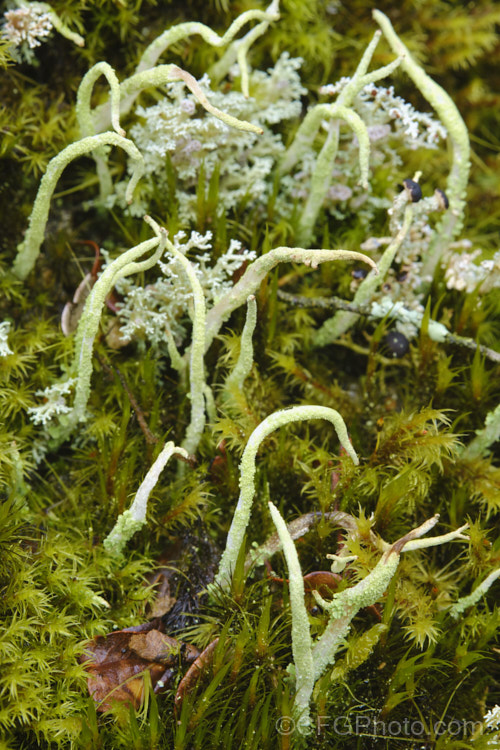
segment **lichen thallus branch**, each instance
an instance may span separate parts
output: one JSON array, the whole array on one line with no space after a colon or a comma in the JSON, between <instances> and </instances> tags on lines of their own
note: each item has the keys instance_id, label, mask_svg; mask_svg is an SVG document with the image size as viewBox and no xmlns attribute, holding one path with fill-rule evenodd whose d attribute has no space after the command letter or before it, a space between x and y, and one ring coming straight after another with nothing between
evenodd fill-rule
<instances>
[{"instance_id":1,"label":"lichen thallus branch","mask_svg":"<svg viewBox=\"0 0 500 750\"><path fill-rule=\"evenodd\" d=\"M199 22L188 22L175 25L166 30L147 47L142 56L134 74L120 84L120 113L125 114L129 111L139 92L144 87L142 83L150 72L154 70L159 57L174 44L195 35L201 36L204 41L215 47L224 47L230 45L226 53L215 66L216 72L211 75L216 79L221 78L226 74L233 63L237 60L241 70L243 94L248 97L248 72L249 66L247 56L251 44L266 31L270 23L279 19L279 0L273 0L266 10L251 10L241 13L234 21L223 35L219 35L209 27ZM108 128L112 117L110 104L105 104L97 109L94 120L95 130L100 132ZM260 22L241 39L236 39L236 35L248 23L256 20Z\"/></svg>"}]
</instances>

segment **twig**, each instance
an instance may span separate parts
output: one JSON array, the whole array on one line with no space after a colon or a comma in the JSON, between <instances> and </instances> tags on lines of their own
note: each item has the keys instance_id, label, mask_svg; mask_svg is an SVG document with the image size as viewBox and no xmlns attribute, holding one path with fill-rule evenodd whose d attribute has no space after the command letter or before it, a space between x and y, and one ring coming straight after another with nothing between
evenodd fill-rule
<instances>
[{"instance_id":1,"label":"twig","mask_svg":"<svg viewBox=\"0 0 500 750\"><path fill-rule=\"evenodd\" d=\"M139 424L144 434L147 444L153 444L159 442L159 438L152 432L147 424L144 414L129 386L125 377L119 369L108 364L99 354L97 357L104 370L110 374L116 373L118 376L133 409Z\"/></svg>"},{"instance_id":2,"label":"twig","mask_svg":"<svg viewBox=\"0 0 500 750\"><path fill-rule=\"evenodd\" d=\"M348 302L338 297L333 296L328 298L322 297L309 297L287 293L279 289L277 293L279 299L292 305L298 307L342 310L369 317L376 319L371 312L371 306L366 304L357 304L353 302ZM480 353L492 362L500 363L500 353L484 345L478 344L474 339L447 332L445 336L445 342L456 346L465 348L475 351L479 349Z\"/></svg>"},{"instance_id":3,"label":"twig","mask_svg":"<svg viewBox=\"0 0 500 750\"><path fill-rule=\"evenodd\" d=\"M297 295L278 290L277 294L278 298L297 307L312 308L318 308L330 310L334 309L342 310L360 315L370 316L371 306L367 304L356 304L335 296L329 297L309 297L301 295Z\"/></svg>"},{"instance_id":4,"label":"twig","mask_svg":"<svg viewBox=\"0 0 500 750\"><path fill-rule=\"evenodd\" d=\"M151 431L146 421L144 414L121 371L116 366L114 369L118 376L121 382L127 396L134 411L139 424L144 434L147 444L153 444L159 442L159 438Z\"/></svg>"}]
</instances>

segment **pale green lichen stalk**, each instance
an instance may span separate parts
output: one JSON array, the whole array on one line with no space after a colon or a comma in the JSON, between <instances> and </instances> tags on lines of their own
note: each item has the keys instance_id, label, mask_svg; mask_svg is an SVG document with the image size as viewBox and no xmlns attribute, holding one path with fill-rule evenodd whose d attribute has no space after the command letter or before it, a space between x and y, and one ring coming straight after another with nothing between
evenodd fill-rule
<instances>
[{"instance_id":1,"label":"pale green lichen stalk","mask_svg":"<svg viewBox=\"0 0 500 750\"><path fill-rule=\"evenodd\" d=\"M76 112L77 120L82 138L96 134L91 106L91 99L95 82L101 75L105 77L110 87L111 115L111 123L113 130L123 137L126 135L125 131L120 125L120 85L114 69L107 62L100 62L92 67L83 78L77 91ZM113 184L107 161L107 153L106 148L96 149L93 153L100 186L100 197L103 201L112 192Z\"/></svg>"},{"instance_id":2,"label":"pale green lichen stalk","mask_svg":"<svg viewBox=\"0 0 500 750\"><path fill-rule=\"evenodd\" d=\"M144 89L162 86L168 83L182 80L205 109L230 127L258 134L263 132L260 127L236 118L212 105L192 75L175 65L162 65L135 74L120 84L114 71L107 63L102 62L93 66L83 78L78 91L76 108L77 118L82 136L91 135L99 129L91 108L91 97L94 84L101 75L105 76L110 86L111 125L117 133L124 136L125 132L120 125L121 101L136 95ZM101 199L106 198L112 192L112 183L107 161L107 153L102 149L98 149L94 153L99 178Z\"/></svg>"},{"instance_id":3,"label":"pale green lichen stalk","mask_svg":"<svg viewBox=\"0 0 500 750\"><path fill-rule=\"evenodd\" d=\"M262 135L262 128L253 124L241 120L228 114L213 106L205 95L198 82L191 74L175 65L160 65L155 68L138 73L125 80L120 86L120 94L123 99L148 87L161 86L169 82L183 81L205 109L230 127Z\"/></svg>"},{"instance_id":4,"label":"pale green lichen stalk","mask_svg":"<svg viewBox=\"0 0 500 750\"><path fill-rule=\"evenodd\" d=\"M244 450L240 465L240 494L226 542L226 546L221 560L215 583L225 589L230 586L232 576L243 541L250 517L255 491L256 455L262 441L275 430L289 423L300 421L308 421L314 419L324 419L332 423L336 431L341 444L356 466L360 462L350 442L344 421L339 413L331 408L320 406L296 406L270 415L253 431Z\"/></svg>"},{"instance_id":5,"label":"pale green lichen stalk","mask_svg":"<svg viewBox=\"0 0 500 750\"><path fill-rule=\"evenodd\" d=\"M292 614L292 649L296 680L295 687L296 691L294 705L295 718L303 726L307 727L309 715L309 705L315 681L312 647L308 614L305 604L305 593L303 576L296 549L285 522L278 510L273 503L269 502L269 509L280 539L287 564L289 581L290 602Z\"/></svg>"},{"instance_id":6,"label":"pale green lichen stalk","mask_svg":"<svg viewBox=\"0 0 500 750\"><path fill-rule=\"evenodd\" d=\"M375 290L382 284L386 274L410 229L413 216L413 206L407 206L402 224L399 230L384 252L377 266L378 272L377 274L372 270L360 285L354 297L354 304L365 304L371 299ZM324 346L334 341L351 327L359 318L356 314L343 311L339 311L331 318L326 321L316 333L314 339L314 346Z\"/></svg>"},{"instance_id":7,"label":"pale green lichen stalk","mask_svg":"<svg viewBox=\"0 0 500 750\"><path fill-rule=\"evenodd\" d=\"M366 255L353 251L339 250L311 249L280 247L272 250L260 257L250 264L241 278L230 291L223 296L211 309L207 314L207 327L205 343L205 349L208 349L224 323L228 320L232 312L245 303L248 296L256 292L260 284L270 271L280 263L287 262L302 263L314 269L324 262L340 260L358 260L368 264L377 272L376 263Z\"/></svg>"},{"instance_id":8,"label":"pale green lichen stalk","mask_svg":"<svg viewBox=\"0 0 500 750\"><path fill-rule=\"evenodd\" d=\"M254 295L250 295L247 300L247 312L245 322L240 341L240 353L236 365L226 380L225 385L225 390L230 390L234 388L241 391L243 388L244 382L250 373L253 363L253 335L257 321L257 306Z\"/></svg>"},{"instance_id":9,"label":"pale green lichen stalk","mask_svg":"<svg viewBox=\"0 0 500 750\"><path fill-rule=\"evenodd\" d=\"M147 75L140 79L141 74L145 73L150 74L162 54L171 46L177 42L196 34L213 47L223 47L232 41L244 25L253 20L257 20L265 24L265 28L261 28L260 33L251 38L252 43L268 27L269 23L279 18L278 8L279 4L278 0L274 0L266 11L256 10L245 11L239 15L222 36L218 34L209 27L199 22L188 22L175 25L165 31L150 44L144 52L133 76L122 83L122 96L120 104L120 113L125 114L129 111L139 92L144 87L136 84L140 80L150 80ZM96 118L96 128L99 132L108 128L110 113L109 105L99 108ZM242 51L238 58L242 71L243 80L248 80L248 68L247 55L249 44L243 46ZM157 66L163 68L168 66Z\"/></svg>"},{"instance_id":10,"label":"pale green lichen stalk","mask_svg":"<svg viewBox=\"0 0 500 750\"><path fill-rule=\"evenodd\" d=\"M155 487L164 468L173 455L177 455L187 459L188 455L186 451L176 445L172 442L168 442L163 449L147 473L136 494L131 507L120 515L113 529L103 542L105 549L114 554L120 555L123 549L132 536L143 527L146 522L146 516L149 497Z\"/></svg>"},{"instance_id":11,"label":"pale green lichen stalk","mask_svg":"<svg viewBox=\"0 0 500 750\"><path fill-rule=\"evenodd\" d=\"M86 418L86 411L91 385L93 348L106 298L116 283L118 279L150 268L157 263L164 251L167 238L165 230L159 229L155 223L148 217L144 217L157 233L156 237L148 240L130 249L111 262L102 273L92 289L86 301L82 315L79 322L75 340L75 353L71 371L76 379L75 397L70 420L73 425ZM143 255L152 250L156 250L149 258L143 261L137 262Z\"/></svg>"},{"instance_id":12,"label":"pale green lichen stalk","mask_svg":"<svg viewBox=\"0 0 500 750\"><path fill-rule=\"evenodd\" d=\"M249 97L249 67L247 58L250 48L256 40L266 32L271 22L279 19L279 0L273 0L265 12L265 19L251 30L242 38L232 42L223 56L210 70L210 77L218 81L225 77L229 72L234 62L238 62L241 78L241 85L242 91L245 97Z\"/></svg>"},{"instance_id":13,"label":"pale green lichen stalk","mask_svg":"<svg viewBox=\"0 0 500 750\"><path fill-rule=\"evenodd\" d=\"M329 621L323 633L313 646L313 653L315 679L319 678L327 667L333 662L336 651L349 632L352 620L361 609L378 601L384 593L397 569L399 561L399 554L389 554L383 556L372 571L356 585L334 596L331 601L324 600L317 592L313 592L315 599L329 615Z\"/></svg>"},{"instance_id":14,"label":"pale green lichen stalk","mask_svg":"<svg viewBox=\"0 0 500 750\"><path fill-rule=\"evenodd\" d=\"M316 136L325 117L332 121L330 131L317 159L313 172L310 191L299 221L298 243L306 245L310 243L316 220L332 180L332 173L339 146L339 119L345 120L358 138L359 146L360 182L364 188L368 190L370 143L366 124L352 108L353 102L358 93L367 85L387 76L395 70L401 62L399 58L386 66L370 73L367 70L381 35L378 31L367 48L353 76L340 93L335 103L317 105L310 109L300 126L291 145L279 166L280 175L288 172L308 149Z\"/></svg>"},{"instance_id":15,"label":"pale green lichen stalk","mask_svg":"<svg viewBox=\"0 0 500 750\"><path fill-rule=\"evenodd\" d=\"M41 182L30 217L29 224L24 241L18 248L18 253L14 262L13 271L18 278L24 280L29 274L35 265L43 241L50 208L51 199L57 183L65 167L75 159L99 149L107 145L119 146L127 152L131 160L132 174L127 188L126 197L127 201L131 203L134 190L143 172L144 168L143 157L133 142L114 132L106 132L84 138L68 146L50 161Z\"/></svg>"},{"instance_id":16,"label":"pale green lichen stalk","mask_svg":"<svg viewBox=\"0 0 500 750\"><path fill-rule=\"evenodd\" d=\"M114 70L107 62L99 62L92 67L83 77L77 92L76 110L76 114L81 136L84 137L95 134L95 128L92 114L91 99L95 83L100 76L105 76L110 88L111 116L111 123L113 130L124 137L126 133L120 125L120 83Z\"/></svg>"},{"instance_id":17,"label":"pale green lichen stalk","mask_svg":"<svg viewBox=\"0 0 500 750\"><path fill-rule=\"evenodd\" d=\"M86 137L70 145L50 161L39 188L24 241L19 247L12 271L23 281L35 265L43 239L53 193L58 180L66 166L75 159L90 152L95 153L102 198L110 194L112 187L104 147L110 145L118 145L126 150L132 161L132 175L126 191L126 200L130 204L136 186L144 170L144 159L134 143L124 137L124 132L119 123L120 100L125 94L136 93L147 87L163 85L167 82L183 81L206 110L229 126L259 134L263 132L259 126L238 119L212 105L193 76L175 65L166 65L137 74L120 85L112 68L106 63L98 63L84 76L78 93L76 109L80 130ZM108 131L97 135L93 134L97 128L92 116L90 100L94 83L100 75L105 75L111 88L111 121L117 133Z\"/></svg>"},{"instance_id":18,"label":"pale green lichen stalk","mask_svg":"<svg viewBox=\"0 0 500 750\"><path fill-rule=\"evenodd\" d=\"M456 621L464 611L470 607L474 606L486 593L491 586L500 576L500 568L497 568L475 588L473 592L467 596L462 596L451 608L449 612L450 616Z\"/></svg>"},{"instance_id":19,"label":"pale green lichen stalk","mask_svg":"<svg viewBox=\"0 0 500 750\"><path fill-rule=\"evenodd\" d=\"M467 460L471 460L485 455L493 444L500 440L500 403L499 405L486 416L484 428L476 432L476 436L462 452L461 457Z\"/></svg>"},{"instance_id":20,"label":"pale green lichen stalk","mask_svg":"<svg viewBox=\"0 0 500 750\"><path fill-rule=\"evenodd\" d=\"M199 35L213 47L222 47L232 41L244 25L253 20L263 21L268 23L279 19L279 4L278 0L273 0L266 10L250 10L242 13L232 22L230 26L222 36L218 34L209 27L199 22L188 22L176 25L167 30L150 44L144 52L138 65L137 72L153 67L161 54L175 43L194 35Z\"/></svg>"},{"instance_id":21,"label":"pale green lichen stalk","mask_svg":"<svg viewBox=\"0 0 500 750\"><path fill-rule=\"evenodd\" d=\"M30 7L36 8L42 11L48 15L51 23L55 30L64 37L71 41L78 46L82 47L85 46L85 39L79 34L71 30L55 12L53 8L49 4L41 2L34 2L29 4Z\"/></svg>"},{"instance_id":22,"label":"pale green lichen stalk","mask_svg":"<svg viewBox=\"0 0 500 750\"><path fill-rule=\"evenodd\" d=\"M191 405L191 419L182 444L182 448L191 454L195 453L204 430L206 418L205 411L205 391L206 387L204 358L205 346L206 314L206 306L204 293L191 262L167 239L166 242L169 253L178 261L189 280L193 296L192 325L192 332L189 362L190 395Z\"/></svg>"},{"instance_id":23,"label":"pale green lichen stalk","mask_svg":"<svg viewBox=\"0 0 500 750\"><path fill-rule=\"evenodd\" d=\"M358 583L354 586L334 595L331 601L324 600L317 592L313 592L315 599L328 613L330 619L326 629L314 645L313 652L315 679L318 679L332 662L339 646L349 631L352 620L357 613L364 607L372 605L381 598L397 569L401 552L406 543L428 532L438 521L437 515L407 534L387 549L372 571Z\"/></svg>"},{"instance_id":24,"label":"pale green lichen stalk","mask_svg":"<svg viewBox=\"0 0 500 750\"><path fill-rule=\"evenodd\" d=\"M333 662L336 652L348 634L353 619L360 610L379 601L389 585L398 567L401 552L415 550L438 545L457 539L468 539L463 534L466 526L444 535L427 539L419 539L438 523L439 516L435 516L390 545L382 540L377 540L384 551L380 559L371 572L355 585L335 594L329 602L313 590L317 603L328 613L329 621L324 631L313 645L311 637L308 618L303 599L304 589L302 573L293 541L285 522L273 504L269 503L272 518L276 526L288 567L292 623L292 646L296 678L295 717L304 732L310 727L309 705L315 683ZM341 571L348 562L354 561L357 557L350 555L329 555L334 561L332 567ZM488 578L473 601L467 601L464 606L475 603L500 573L500 569ZM454 609L460 606L461 599Z\"/></svg>"},{"instance_id":25,"label":"pale green lichen stalk","mask_svg":"<svg viewBox=\"0 0 500 750\"><path fill-rule=\"evenodd\" d=\"M499 568L489 574L485 580L475 588L473 592L467 596L461 598L453 605L449 611L450 616L454 619L457 619L467 608L472 606L478 602L487 592L491 586L500 576L500 568Z\"/></svg>"},{"instance_id":26,"label":"pale green lichen stalk","mask_svg":"<svg viewBox=\"0 0 500 750\"><path fill-rule=\"evenodd\" d=\"M404 249L410 242L411 229L416 220L433 212L445 210L441 197L438 192L413 204L408 190L404 190L397 195L389 212L391 233L393 237L377 263L378 276L372 271L361 283L356 291L353 301L354 305L363 307L372 301L378 288L382 285L397 255L404 255ZM313 339L314 346L327 346L345 333L359 320L359 316L354 312L339 311L319 328ZM417 310L405 310L402 301L393 302L388 296L379 301L371 302L370 315L376 318L382 318L386 316L411 323L418 327L422 326L423 313ZM448 334L446 326L433 320L429 320L427 333L433 340L444 342ZM420 176L419 172L415 177L416 182Z\"/></svg>"},{"instance_id":27,"label":"pale green lichen stalk","mask_svg":"<svg viewBox=\"0 0 500 750\"><path fill-rule=\"evenodd\" d=\"M448 176L446 192L450 206L437 227L424 260L423 271L424 280L431 280L444 250L458 234L463 226L466 192L470 169L470 146L467 128L455 104L447 92L428 76L412 57L409 51L396 34L388 17L379 10L373 10L373 17L383 31L384 35L395 53L401 56L401 67L408 74L422 94L436 111L441 121L447 130L452 149L451 168Z\"/></svg>"}]
</instances>

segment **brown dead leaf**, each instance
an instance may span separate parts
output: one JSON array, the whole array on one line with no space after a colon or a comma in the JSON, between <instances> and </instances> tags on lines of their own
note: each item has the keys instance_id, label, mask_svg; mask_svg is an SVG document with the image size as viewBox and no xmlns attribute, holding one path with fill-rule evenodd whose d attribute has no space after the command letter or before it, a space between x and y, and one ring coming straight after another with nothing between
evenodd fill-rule
<instances>
[{"instance_id":1,"label":"brown dead leaf","mask_svg":"<svg viewBox=\"0 0 500 750\"><path fill-rule=\"evenodd\" d=\"M194 647L170 637L154 627L156 622L96 637L87 646L82 659L89 674L87 683L89 692L97 704L98 711L105 711L109 709L112 701L129 703L137 709L141 705L144 694L144 672L149 671L154 691L159 692L168 687L178 670L194 662L199 655L199 651Z\"/></svg>"}]
</instances>

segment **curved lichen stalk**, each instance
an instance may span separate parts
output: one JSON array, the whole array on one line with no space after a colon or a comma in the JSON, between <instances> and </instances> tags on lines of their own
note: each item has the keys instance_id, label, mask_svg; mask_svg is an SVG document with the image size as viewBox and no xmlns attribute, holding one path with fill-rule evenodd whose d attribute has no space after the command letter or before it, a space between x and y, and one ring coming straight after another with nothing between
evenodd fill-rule
<instances>
[{"instance_id":1,"label":"curved lichen stalk","mask_svg":"<svg viewBox=\"0 0 500 750\"><path fill-rule=\"evenodd\" d=\"M388 212L391 217L390 226L393 236L377 263L378 275L371 272L363 280L356 291L352 305L364 309L373 300L374 294L384 281L389 271L397 254L401 255L401 248L408 239L413 222L420 217L426 217L429 212L446 210L438 191L432 196L414 203L408 190L404 190L394 199L392 208ZM313 337L312 342L314 346L325 346L333 342L349 330L360 317L357 313L340 309L335 315L325 321ZM435 340L444 341L448 335L448 331L444 325L432 320L429 324L428 334ZM398 308L401 315L401 302L393 305L394 312L390 312L391 317L398 317ZM412 316L416 324L421 325L423 315L417 316L413 311ZM368 308L368 315L373 314L373 309Z\"/></svg>"},{"instance_id":2,"label":"curved lichen stalk","mask_svg":"<svg viewBox=\"0 0 500 750\"><path fill-rule=\"evenodd\" d=\"M309 618L305 602L305 594L304 579L296 549L283 518L273 503L269 502L268 506L282 546L288 570L290 601L292 616L292 652L296 678L295 689L294 712L295 718L305 730L310 725L309 712L309 707L315 680L315 675L312 646L312 639L310 633Z\"/></svg>"},{"instance_id":3,"label":"curved lichen stalk","mask_svg":"<svg viewBox=\"0 0 500 750\"><path fill-rule=\"evenodd\" d=\"M368 303L372 298L375 291L382 283L398 251L409 232L413 216L413 207L410 205L406 207L402 224L395 236L385 250L378 264L378 275L372 271L362 282L355 293L353 303L360 305ZM325 322L313 336L313 345L320 347L330 344L347 331L360 318L354 312L339 311Z\"/></svg>"},{"instance_id":4,"label":"curved lichen stalk","mask_svg":"<svg viewBox=\"0 0 500 750\"><path fill-rule=\"evenodd\" d=\"M298 242L302 244L309 244L317 217L331 183L331 176L338 150L339 140L339 120L344 120L357 136L359 144L360 184L368 190L368 179L370 143L366 126L360 117L352 108L353 101L359 92L367 85L387 76L395 70L401 62L400 58L377 70L367 74L367 70L381 35L378 30L367 48L353 76L339 94L336 102L331 104L319 104L310 109L299 128L291 145L282 159L278 169L280 175L289 172L310 146L317 134L324 119L334 120L325 142L316 160L311 180L311 188L299 221Z\"/></svg>"},{"instance_id":5,"label":"curved lichen stalk","mask_svg":"<svg viewBox=\"0 0 500 750\"><path fill-rule=\"evenodd\" d=\"M492 585L500 576L500 568L497 568L488 575L486 579L475 588L472 593L459 599L450 609L448 614L455 620L459 618L465 610L478 602L488 591Z\"/></svg>"},{"instance_id":6,"label":"curved lichen stalk","mask_svg":"<svg viewBox=\"0 0 500 750\"><path fill-rule=\"evenodd\" d=\"M279 18L278 8L279 4L278 0L274 0L265 11L255 9L243 12L234 20L224 34L220 35L204 24L199 22L189 22L178 24L165 31L147 47L140 60L136 73L154 66L160 55L175 43L194 35L199 35L213 47L222 47L231 42L245 24L253 20L273 22Z\"/></svg>"},{"instance_id":7,"label":"curved lichen stalk","mask_svg":"<svg viewBox=\"0 0 500 750\"><path fill-rule=\"evenodd\" d=\"M157 263L164 251L167 237L165 230L161 230L148 216L144 218L157 233L156 237L145 241L123 253L109 264L99 277L88 296L79 322L75 340L75 352L70 374L77 378L72 412L69 416L69 425L74 425L79 421L85 419L87 403L90 395L91 378L93 369L92 362L93 348L106 298L118 280L132 274L147 270ZM155 252L145 260L137 262L144 254L156 248Z\"/></svg>"},{"instance_id":8,"label":"curved lichen stalk","mask_svg":"<svg viewBox=\"0 0 500 750\"><path fill-rule=\"evenodd\" d=\"M119 110L120 102L120 85L114 69L107 62L100 62L95 65L86 73L81 82L77 92L76 113L77 120L82 138L96 134L92 113L91 102L92 93L96 82L100 76L104 76L110 87L111 111L111 123L113 130L123 137L126 135L125 131L120 125L120 114ZM101 201L112 193L112 181L108 164L106 148L96 149L93 153L100 186L100 195Z\"/></svg>"},{"instance_id":9,"label":"curved lichen stalk","mask_svg":"<svg viewBox=\"0 0 500 750\"><path fill-rule=\"evenodd\" d=\"M50 161L41 182L33 207L24 241L18 246L18 253L14 262L13 269L14 274L22 280L26 278L35 265L43 241L50 208L51 199L57 183L64 169L75 159L81 156L86 155L107 145L119 146L125 150L131 158L132 174L126 190L126 199L130 204L136 186L144 170L144 161L142 155L133 142L114 132L108 132L84 138L68 146Z\"/></svg>"},{"instance_id":10,"label":"curved lichen stalk","mask_svg":"<svg viewBox=\"0 0 500 750\"><path fill-rule=\"evenodd\" d=\"M146 88L154 86L161 86L168 82L183 81L200 103L206 110L229 126L240 130L262 134L263 131L261 127L239 119L213 106L201 88L198 82L191 74L175 65L160 65L153 69L138 73L123 82L120 88L121 96L126 96L131 93L141 91Z\"/></svg>"},{"instance_id":11,"label":"curved lichen stalk","mask_svg":"<svg viewBox=\"0 0 500 750\"><path fill-rule=\"evenodd\" d=\"M373 10L373 17L381 28L387 40L395 53L401 56L401 67L408 74L424 97L435 110L448 133L452 149L451 166L447 181L446 193L449 201L449 210L443 216L436 229L424 260L422 272L425 281L431 280L444 250L458 234L463 226L466 193L470 168L470 146L467 128L455 104L446 91L428 76L412 57L409 51L395 32L388 17L379 10Z\"/></svg>"},{"instance_id":12,"label":"curved lichen stalk","mask_svg":"<svg viewBox=\"0 0 500 750\"><path fill-rule=\"evenodd\" d=\"M142 155L133 142L123 137L119 119L119 104L121 94L114 71L106 63L100 63L89 71L83 79L77 99L77 116L82 132L89 132L94 128L90 107L90 99L93 85L100 75L105 75L110 85L114 125L121 133L107 132L88 136L70 145L50 161L41 183L35 202L24 242L20 245L13 269L18 278L24 279L31 271L36 261L44 235L52 195L58 180L64 169L73 159L91 152L97 153L97 164L101 186L101 195L110 192L110 179L103 147L107 145L119 145L128 152L132 160L132 176L126 191L126 199L130 204L134 189L144 170L144 161ZM231 127L260 134L263 130L258 126L240 120L218 109L210 103L196 80L189 73L174 65L166 65L134 76L125 83L125 90L141 90L146 87L160 85L166 82L183 81L193 93L205 109Z\"/></svg>"},{"instance_id":13,"label":"curved lichen stalk","mask_svg":"<svg viewBox=\"0 0 500 750\"><path fill-rule=\"evenodd\" d=\"M144 73L151 73L159 57L171 46L177 42L195 35L201 36L206 42L215 47L223 47L232 41L244 25L253 20L269 23L279 18L278 7L278 0L274 0L266 11L256 10L246 11L236 18L223 35L219 35L209 27L199 22L190 22L178 24L165 31L150 44L144 52L133 76L122 83L122 96L120 106L121 113L125 114L129 112L138 94L141 89L130 83L132 79L139 80L137 76ZM95 128L99 131L105 130L109 125L110 119L109 105L98 110ZM248 78L248 64L246 60L247 47L244 47L244 51L238 59L242 68L242 76Z\"/></svg>"},{"instance_id":14,"label":"curved lichen stalk","mask_svg":"<svg viewBox=\"0 0 500 750\"><path fill-rule=\"evenodd\" d=\"M110 86L111 124L117 133L124 136L125 132L120 125L121 102L128 97L135 96L144 89L161 86L178 81L184 82L205 110L222 121L230 127L259 134L264 133L261 127L238 119L212 105L197 81L192 75L175 65L162 65L135 74L120 84L114 70L106 63L102 62L93 66L83 78L78 91L76 108L77 118L82 136L92 135L103 128L98 125L100 108L94 117L91 107L91 96L95 82L101 75L105 76ZM101 200L112 192L112 183L107 161L107 155L104 149L97 149L94 153L100 185Z\"/></svg>"},{"instance_id":15,"label":"curved lichen stalk","mask_svg":"<svg viewBox=\"0 0 500 750\"><path fill-rule=\"evenodd\" d=\"M95 134L95 129L92 114L91 99L95 83L100 76L104 76L109 84L111 95L110 99L111 107L111 124L114 130L121 136L125 137L126 133L120 125L120 83L113 68L107 62L100 62L91 67L82 79L78 88L76 106L76 116L80 131L81 137L84 137Z\"/></svg>"},{"instance_id":16,"label":"curved lichen stalk","mask_svg":"<svg viewBox=\"0 0 500 750\"><path fill-rule=\"evenodd\" d=\"M266 253L251 264L236 285L225 294L210 311L206 312L204 294L194 271L189 261L167 241L167 247L182 264L185 271L189 275L194 297L193 331L191 344L184 356L184 363L189 356L191 412L191 419L187 435L181 446L191 453L196 451L205 423L205 406L203 394L206 390L204 370L204 355L224 323L235 309L243 305L253 294L266 276L278 263L288 261L305 263L315 268L322 262L333 260L360 260L369 264L377 272L377 266L369 257L355 251L333 250L308 250L300 248L277 248ZM236 374L239 381L246 376L251 366L251 340L255 322L255 302L250 302L251 313L249 322L242 340L242 360Z\"/></svg>"},{"instance_id":17,"label":"curved lichen stalk","mask_svg":"<svg viewBox=\"0 0 500 750\"><path fill-rule=\"evenodd\" d=\"M147 240L123 253L115 259L104 269L88 294L78 325L75 337L74 355L65 380L54 385L39 394L52 398L57 398L56 407L51 409L50 417L46 414L47 409L43 407L33 407L29 410L35 423L45 422L57 415L60 423L49 427L53 447L60 444L69 437L78 424L87 418L87 406L90 395L93 369L93 354L94 342L98 332L102 313L107 297L119 279L147 270L157 263L164 251L167 237L166 230L161 229L149 216L143 217L156 233L156 237ZM59 403L59 398L68 394L74 387L75 391L72 408L67 407L65 403ZM143 261L139 260L143 255L152 250L156 251Z\"/></svg>"},{"instance_id":18,"label":"curved lichen stalk","mask_svg":"<svg viewBox=\"0 0 500 750\"><path fill-rule=\"evenodd\" d=\"M236 285L220 298L207 314L206 324L205 351L207 351L214 339L218 334L224 322L228 320L232 312L245 303L249 295L254 294L263 280L272 269L280 263L286 262L301 263L315 268L322 263L332 261L359 261L367 263L377 273L376 263L369 257L357 251L295 248L285 247L278 247L261 256L248 266L245 272Z\"/></svg>"},{"instance_id":19,"label":"curved lichen stalk","mask_svg":"<svg viewBox=\"0 0 500 750\"><path fill-rule=\"evenodd\" d=\"M73 31L66 25L49 4L41 2L32 2L28 4L32 7L40 10L48 15L51 23L55 30L64 37L71 41L78 46L82 47L85 46L85 40L81 35Z\"/></svg>"},{"instance_id":20,"label":"curved lichen stalk","mask_svg":"<svg viewBox=\"0 0 500 750\"><path fill-rule=\"evenodd\" d=\"M500 403L494 409L487 414L485 421L485 425L481 430L477 430L474 438L464 449L459 456L466 460L473 460L486 455L489 449L492 445L500 440Z\"/></svg>"},{"instance_id":21,"label":"curved lichen stalk","mask_svg":"<svg viewBox=\"0 0 500 750\"><path fill-rule=\"evenodd\" d=\"M126 544L136 532L140 530L146 522L146 516L149 497L157 482L162 471L172 456L177 455L188 460L188 453L180 447L175 446L173 442L168 442L163 449L147 473L137 492L131 507L122 513L118 518L112 530L102 543L105 549L113 554L120 555Z\"/></svg>"},{"instance_id":22,"label":"curved lichen stalk","mask_svg":"<svg viewBox=\"0 0 500 750\"><path fill-rule=\"evenodd\" d=\"M243 390L244 381L249 374L253 364L253 335L257 321L257 306L254 294L250 295L247 300L247 309L245 322L240 341L240 351L238 359L234 368L227 378L224 384L224 390L230 394L233 389L240 392Z\"/></svg>"},{"instance_id":23,"label":"curved lichen stalk","mask_svg":"<svg viewBox=\"0 0 500 750\"><path fill-rule=\"evenodd\" d=\"M219 61L213 65L209 72L210 79L217 83L221 81L228 74L233 64L237 61L240 71L242 92L246 98L249 96L249 73L247 57L250 48L255 41L266 32L271 22L279 19L279 0L273 0L266 10L266 19L249 31L243 38L233 41Z\"/></svg>"},{"instance_id":24,"label":"curved lichen stalk","mask_svg":"<svg viewBox=\"0 0 500 750\"><path fill-rule=\"evenodd\" d=\"M191 418L181 447L191 454L195 453L204 430L206 419L205 405L206 391L204 357L205 348L206 312L206 304L203 289L191 262L167 239L166 244L168 251L182 267L183 271L187 275L193 295L192 330L189 364L190 396L191 404Z\"/></svg>"},{"instance_id":25,"label":"curved lichen stalk","mask_svg":"<svg viewBox=\"0 0 500 750\"><path fill-rule=\"evenodd\" d=\"M314 419L324 419L332 423L336 431L341 444L356 465L360 462L350 442L344 421L339 413L331 408L320 406L297 406L271 414L253 431L243 453L240 465L240 495L227 538L226 545L220 564L215 583L226 589L230 586L232 576L243 541L250 517L253 500L255 492L256 455L262 441L275 430L289 423L300 421L308 421Z\"/></svg>"},{"instance_id":26,"label":"curved lichen stalk","mask_svg":"<svg viewBox=\"0 0 500 750\"><path fill-rule=\"evenodd\" d=\"M324 600L317 592L313 592L316 601L329 614L329 621L325 630L315 643L313 649L315 679L319 678L334 659L336 651L347 635L354 617L362 608L372 605L382 597L397 569L402 550L407 543L427 533L437 524L440 517L436 515L411 531L388 548L384 553L371 572L354 586L334 595L331 601ZM425 541L420 543L414 548L427 547Z\"/></svg>"}]
</instances>

